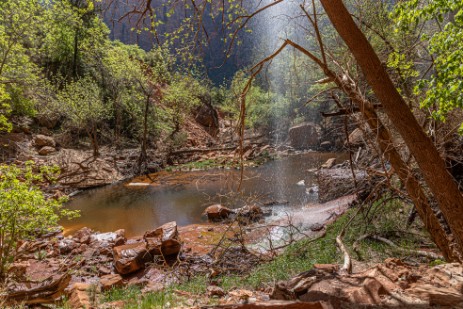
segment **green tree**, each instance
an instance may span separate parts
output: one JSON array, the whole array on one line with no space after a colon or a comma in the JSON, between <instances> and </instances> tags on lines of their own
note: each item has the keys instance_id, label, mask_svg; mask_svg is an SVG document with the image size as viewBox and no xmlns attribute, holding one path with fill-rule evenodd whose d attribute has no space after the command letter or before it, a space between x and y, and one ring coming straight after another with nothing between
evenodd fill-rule
<instances>
[{"instance_id":1,"label":"green tree","mask_svg":"<svg viewBox=\"0 0 463 309\"><path fill-rule=\"evenodd\" d=\"M27 162L24 167L13 165L0 165L0 279L4 279L9 265L14 259L16 255L19 241L31 239L58 226L58 220L64 216L71 218L79 214L74 211L69 211L62 208L62 203L66 200L63 198L57 199L47 199L39 188L39 184L54 179L59 171L57 167L42 167L38 168L31 162Z\"/></svg>"},{"instance_id":2,"label":"green tree","mask_svg":"<svg viewBox=\"0 0 463 309\"><path fill-rule=\"evenodd\" d=\"M171 119L174 128L172 134L173 135L179 132L181 126L184 122L185 117L191 113L193 109L201 104L201 100L199 98L204 87L200 85L199 81L187 76L179 76L164 90L162 97L162 102L170 109Z\"/></svg>"},{"instance_id":3,"label":"green tree","mask_svg":"<svg viewBox=\"0 0 463 309\"><path fill-rule=\"evenodd\" d=\"M415 94L421 95L421 107L430 108L434 117L443 121L448 113L456 108L463 108L463 52L461 48L463 44L463 3L457 0L443 1L424 1L413 0L401 2L395 9L392 15L396 24L396 32L417 33L424 32L421 36L422 44L432 59L430 74L425 75L418 82L415 88ZM459 130L463 133L463 123Z\"/></svg>"},{"instance_id":4,"label":"green tree","mask_svg":"<svg viewBox=\"0 0 463 309\"><path fill-rule=\"evenodd\" d=\"M42 8L39 4L39 1L2 1L0 4L0 36L0 131L12 129L8 119L10 112L16 114L32 114L35 99L33 95L38 83L38 68L31 59L36 50L39 33L39 27L42 20Z\"/></svg>"},{"instance_id":5,"label":"green tree","mask_svg":"<svg viewBox=\"0 0 463 309\"><path fill-rule=\"evenodd\" d=\"M70 129L85 130L92 143L93 153L95 157L99 155L98 130L101 123L107 116L107 112L102 100L100 89L96 83L91 79L86 77L70 83L66 85L64 89L58 94L57 101L59 108L62 109L66 118L66 124Z\"/></svg>"}]
</instances>

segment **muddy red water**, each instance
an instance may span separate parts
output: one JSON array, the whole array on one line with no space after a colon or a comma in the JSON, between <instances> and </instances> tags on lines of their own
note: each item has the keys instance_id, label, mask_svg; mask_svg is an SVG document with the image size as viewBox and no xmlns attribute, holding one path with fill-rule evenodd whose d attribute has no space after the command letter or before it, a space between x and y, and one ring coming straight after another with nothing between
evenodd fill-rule
<instances>
[{"instance_id":1,"label":"muddy red water","mask_svg":"<svg viewBox=\"0 0 463 309\"><path fill-rule=\"evenodd\" d=\"M236 193L241 171L233 169L229 170L223 169L189 172L163 172L146 177L133 179L129 182L86 191L70 201L66 206L71 209L78 209L82 212L80 218L61 222L67 234L85 226L101 232L112 231L123 228L129 236L137 235L170 221L176 221L180 226L204 222L203 212L206 207L214 203L221 203L231 208L236 208L251 203L261 204L266 203L273 204L270 208L274 218L288 212L296 212L306 205L317 200L316 176L308 170L316 168L330 158L335 157L339 163L346 159L346 154L341 154L310 152L291 156L270 162L258 167L245 169L241 193Z\"/></svg>"}]
</instances>

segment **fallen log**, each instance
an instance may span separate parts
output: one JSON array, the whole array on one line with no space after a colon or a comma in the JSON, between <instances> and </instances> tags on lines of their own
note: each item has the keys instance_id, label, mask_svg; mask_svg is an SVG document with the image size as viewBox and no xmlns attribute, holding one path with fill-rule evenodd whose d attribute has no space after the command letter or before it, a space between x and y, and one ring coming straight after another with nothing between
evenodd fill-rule
<instances>
[{"instance_id":1,"label":"fallen log","mask_svg":"<svg viewBox=\"0 0 463 309\"><path fill-rule=\"evenodd\" d=\"M189 153L195 153L199 152L200 153L204 153L214 151L228 151L237 149L238 146L232 146L228 147L224 147L208 148L201 148L185 149L171 152L170 154L173 155L177 155Z\"/></svg>"}]
</instances>

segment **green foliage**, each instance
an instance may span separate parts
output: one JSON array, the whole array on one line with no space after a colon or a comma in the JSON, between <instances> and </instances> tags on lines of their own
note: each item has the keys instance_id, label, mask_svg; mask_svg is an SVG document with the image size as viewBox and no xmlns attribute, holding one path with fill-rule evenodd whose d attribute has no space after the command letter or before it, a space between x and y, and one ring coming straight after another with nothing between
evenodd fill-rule
<instances>
[{"instance_id":1,"label":"green foliage","mask_svg":"<svg viewBox=\"0 0 463 309\"><path fill-rule=\"evenodd\" d=\"M37 27L40 23L43 10L38 1L2 1L0 4L0 36L0 131L4 130L8 131L12 128L7 119L9 113L18 114L32 114L33 110L34 90L38 83L38 68L32 60L32 56L36 49L38 43L39 31Z\"/></svg>"},{"instance_id":2,"label":"green foliage","mask_svg":"<svg viewBox=\"0 0 463 309\"><path fill-rule=\"evenodd\" d=\"M174 133L179 132L180 128L184 121L185 116L189 114L193 109L201 104L200 96L205 92L205 88L196 80L187 76L178 76L165 90L162 97L162 101L170 110L171 117L174 127Z\"/></svg>"},{"instance_id":3,"label":"green foliage","mask_svg":"<svg viewBox=\"0 0 463 309\"><path fill-rule=\"evenodd\" d=\"M19 241L30 239L57 226L58 220L63 216L72 217L78 213L63 209L61 205L65 199L61 198L57 200L46 198L38 185L46 180L51 181L56 177L59 171L57 167L44 167L36 168L32 162L27 162L25 166L21 167L14 165L0 165L0 278L4 278L8 264L13 261Z\"/></svg>"},{"instance_id":4,"label":"green foliage","mask_svg":"<svg viewBox=\"0 0 463 309\"><path fill-rule=\"evenodd\" d=\"M99 87L97 85L94 81L88 78L84 78L67 84L63 90L58 95L58 101L61 107L66 113L69 127L82 128L94 128L98 123L100 121L105 118L105 109L102 100Z\"/></svg>"},{"instance_id":5,"label":"green foliage","mask_svg":"<svg viewBox=\"0 0 463 309\"><path fill-rule=\"evenodd\" d=\"M431 108L433 116L440 120L445 120L445 116L454 109L463 107L463 52L460 48L463 44L463 4L460 0L442 1L431 1L423 3L417 0L400 2L392 14L397 26L396 31L411 32L424 30L425 34L421 36L422 40L433 59L434 70L430 76L426 76L418 82L414 92L418 95L425 94L421 104L422 108Z\"/></svg>"},{"instance_id":6,"label":"green foliage","mask_svg":"<svg viewBox=\"0 0 463 309\"><path fill-rule=\"evenodd\" d=\"M281 96L270 91L266 91L255 82L254 82L247 94L246 99L246 126L250 128L272 128L275 124L280 123L289 122L289 101ZM240 97L249 77L242 71L236 72L236 74L231 84L230 88L226 94L222 108L224 112L230 114L233 119L237 120L240 113Z\"/></svg>"}]
</instances>

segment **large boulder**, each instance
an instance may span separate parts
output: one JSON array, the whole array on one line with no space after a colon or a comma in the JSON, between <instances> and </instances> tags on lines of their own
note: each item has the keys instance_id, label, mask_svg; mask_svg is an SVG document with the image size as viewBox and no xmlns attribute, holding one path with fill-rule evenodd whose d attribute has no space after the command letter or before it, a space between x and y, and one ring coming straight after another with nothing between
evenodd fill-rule
<instances>
[{"instance_id":1,"label":"large boulder","mask_svg":"<svg viewBox=\"0 0 463 309\"><path fill-rule=\"evenodd\" d=\"M195 121L199 124L203 126L210 135L216 137L219 132L219 119L217 111L210 105L208 104L203 104L197 109L195 117Z\"/></svg>"},{"instance_id":2,"label":"large boulder","mask_svg":"<svg viewBox=\"0 0 463 309\"><path fill-rule=\"evenodd\" d=\"M138 242L136 243L127 244L115 247L113 249L114 265L118 273L123 274L121 275L132 273L145 267L145 263L152 261L153 259L151 255L148 251L145 242Z\"/></svg>"},{"instance_id":3,"label":"large boulder","mask_svg":"<svg viewBox=\"0 0 463 309\"><path fill-rule=\"evenodd\" d=\"M234 211L230 209L219 204L215 204L210 206L205 209L204 213L210 221L220 221L226 219L232 214L234 213Z\"/></svg>"},{"instance_id":4,"label":"large boulder","mask_svg":"<svg viewBox=\"0 0 463 309\"><path fill-rule=\"evenodd\" d=\"M37 148L41 148L45 146L51 147L55 147L56 145L56 143L52 137L44 135L39 134L34 137L34 144Z\"/></svg>"},{"instance_id":5,"label":"large boulder","mask_svg":"<svg viewBox=\"0 0 463 309\"><path fill-rule=\"evenodd\" d=\"M164 224L164 225L152 231L146 232L144 235L144 239L147 245L147 248L151 255L156 255L169 256L178 254L181 248L181 244L179 240L177 225L175 221Z\"/></svg>"},{"instance_id":6,"label":"large boulder","mask_svg":"<svg viewBox=\"0 0 463 309\"><path fill-rule=\"evenodd\" d=\"M290 145L295 148L300 149L308 148L317 146L319 142L319 135L315 126L308 123L305 123L289 128L289 135Z\"/></svg>"}]
</instances>

